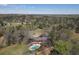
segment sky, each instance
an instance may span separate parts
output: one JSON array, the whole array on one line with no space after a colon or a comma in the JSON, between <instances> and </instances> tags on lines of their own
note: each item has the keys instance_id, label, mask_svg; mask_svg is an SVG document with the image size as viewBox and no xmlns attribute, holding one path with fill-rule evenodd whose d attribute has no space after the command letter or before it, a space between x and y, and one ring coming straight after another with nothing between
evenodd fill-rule
<instances>
[{"instance_id":1,"label":"sky","mask_svg":"<svg viewBox=\"0 0 79 59\"><path fill-rule=\"evenodd\" d=\"M79 4L0 4L0 14L79 14Z\"/></svg>"}]
</instances>

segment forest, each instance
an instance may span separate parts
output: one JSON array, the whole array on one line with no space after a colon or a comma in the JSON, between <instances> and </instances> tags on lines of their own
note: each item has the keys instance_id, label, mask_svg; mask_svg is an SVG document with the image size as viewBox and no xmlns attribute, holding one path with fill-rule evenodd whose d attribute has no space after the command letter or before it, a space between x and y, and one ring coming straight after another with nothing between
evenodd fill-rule
<instances>
[{"instance_id":1,"label":"forest","mask_svg":"<svg viewBox=\"0 0 79 59\"><path fill-rule=\"evenodd\" d=\"M32 15L20 14L0 14L0 55L78 55L79 53L79 15L40 15L38 14L34 15L30 14Z\"/></svg>"}]
</instances>

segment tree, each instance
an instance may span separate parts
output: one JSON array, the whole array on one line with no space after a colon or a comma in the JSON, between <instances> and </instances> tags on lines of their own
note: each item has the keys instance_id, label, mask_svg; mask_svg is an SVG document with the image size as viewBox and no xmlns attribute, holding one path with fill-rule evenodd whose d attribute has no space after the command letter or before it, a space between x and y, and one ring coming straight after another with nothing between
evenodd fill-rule
<instances>
[{"instance_id":1,"label":"tree","mask_svg":"<svg viewBox=\"0 0 79 59\"><path fill-rule=\"evenodd\" d=\"M72 48L72 43L69 41L59 40L55 42L54 47L56 50L63 54L70 54L70 52Z\"/></svg>"}]
</instances>

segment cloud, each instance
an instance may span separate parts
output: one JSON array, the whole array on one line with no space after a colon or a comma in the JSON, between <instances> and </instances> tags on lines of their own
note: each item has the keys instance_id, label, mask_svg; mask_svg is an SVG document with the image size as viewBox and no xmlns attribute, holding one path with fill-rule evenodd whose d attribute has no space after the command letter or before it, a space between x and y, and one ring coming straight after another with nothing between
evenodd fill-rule
<instances>
[{"instance_id":1,"label":"cloud","mask_svg":"<svg viewBox=\"0 0 79 59\"><path fill-rule=\"evenodd\" d=\"M0 4L0 6L7 6L9 4Z\"/></svg>"}]
</instances>

